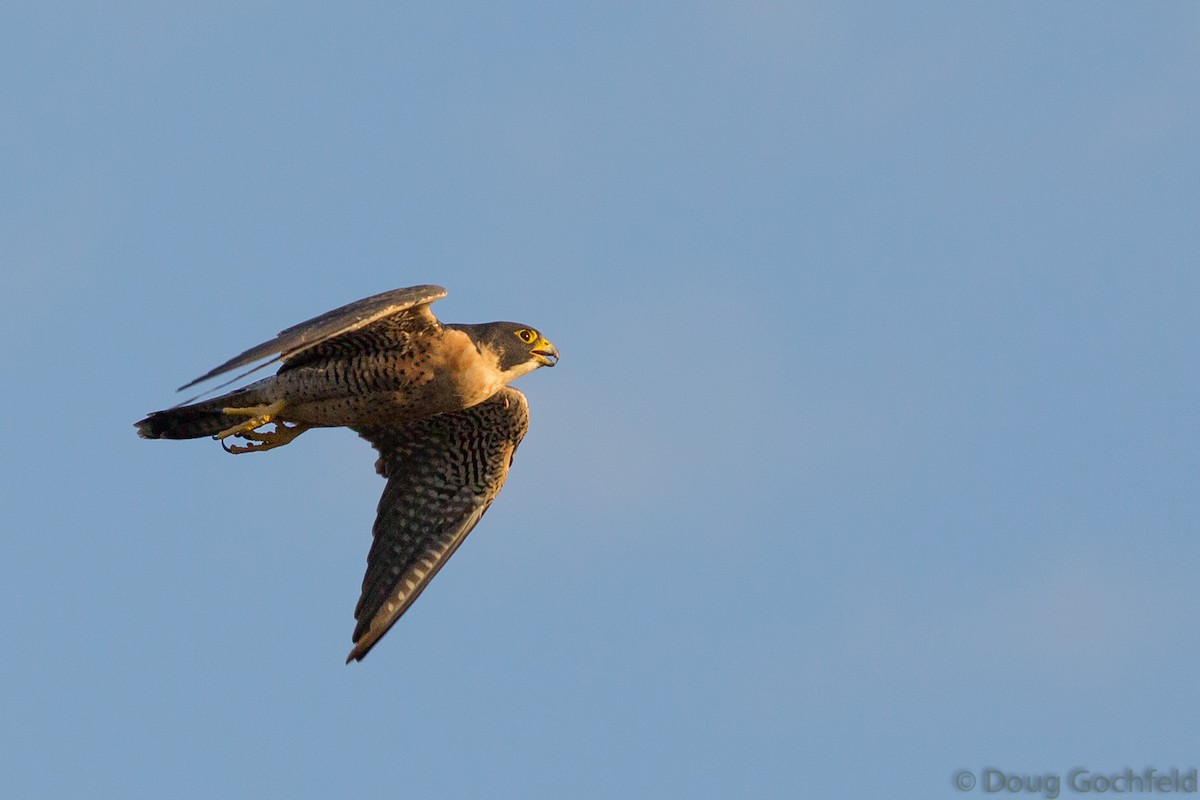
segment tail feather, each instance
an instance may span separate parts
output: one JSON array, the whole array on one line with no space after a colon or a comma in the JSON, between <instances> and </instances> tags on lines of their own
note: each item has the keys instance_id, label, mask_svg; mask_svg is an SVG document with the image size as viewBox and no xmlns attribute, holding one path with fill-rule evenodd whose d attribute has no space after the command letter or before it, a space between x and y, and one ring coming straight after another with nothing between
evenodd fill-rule
<instances>
[{"instance_id":1,"label":"tail feather","mask_svg":"<svg viewBox=\"0 0 1200 800\"><path fill-rule=\"evenodd\" d=\"M154 412L135 424L140 437L150 439L185 439L209 437L245 421L246 417L223 413L223 408L252 406L261 404L261 399L256 392L238 391L207 401Z\"/></svg>"}]
</instances>

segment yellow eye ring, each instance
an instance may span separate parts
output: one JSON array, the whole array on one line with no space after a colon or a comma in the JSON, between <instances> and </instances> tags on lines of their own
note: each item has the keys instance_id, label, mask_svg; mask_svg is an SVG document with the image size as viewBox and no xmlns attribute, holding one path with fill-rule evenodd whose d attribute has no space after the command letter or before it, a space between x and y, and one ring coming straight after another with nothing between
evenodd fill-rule
<instances>
[{"instance_id":1,"label":"yellow eye ring","mask_svg":"<svg viewBox=\"0 0 1200 800\"><path fill-rule=\"evenodd\" d=\"M523 342L527 344L534 342L535 336L533 332L527 329L522 329L516 332L519 339Z\"/></svg>"}]
</instances>

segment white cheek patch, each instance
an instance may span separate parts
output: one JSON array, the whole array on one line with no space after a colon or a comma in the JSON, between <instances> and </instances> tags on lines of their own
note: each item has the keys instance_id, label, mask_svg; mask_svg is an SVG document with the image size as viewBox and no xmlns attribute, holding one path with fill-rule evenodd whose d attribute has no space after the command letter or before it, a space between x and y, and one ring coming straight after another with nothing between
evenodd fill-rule
<instances>
[{"instance_id":1,"label":"white cheek patch","mask_svg":"<svg viewBox=\"0 0 1200 800\"><path fill-rule=\"evenodd\" d=\"M530 360L519 364L499 374L505 384L538 368L540 365L537 361Z\"/></svg>"}]
</instances>

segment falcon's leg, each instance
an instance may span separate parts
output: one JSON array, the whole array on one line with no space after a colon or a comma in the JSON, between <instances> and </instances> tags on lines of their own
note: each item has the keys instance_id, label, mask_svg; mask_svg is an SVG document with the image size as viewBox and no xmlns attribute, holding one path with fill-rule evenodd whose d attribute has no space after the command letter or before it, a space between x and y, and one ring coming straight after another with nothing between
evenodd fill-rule
<instances>
[{"instance_id":1,"label":"falcon's leg","mask_svg":"<svg viewBox=\"0 0 1200 800\"><path fill-rule=\"evenodd\" d=\"M231 415L244 415L248 417L246 421L215 434L213 438L222 441L222 446L229 452L237 454L247 452L272 449L287 444L310 427L303 424L286 425L279 417L284 408L284 401L278 401L269 405L224 408L221 412ZM239 446L226 446L224 440L232 436L236 436L261 443L257 445ZM274 422L276 430L272 432L259 432L255 430L260 427Z\"/></svg>"}]
</instances>

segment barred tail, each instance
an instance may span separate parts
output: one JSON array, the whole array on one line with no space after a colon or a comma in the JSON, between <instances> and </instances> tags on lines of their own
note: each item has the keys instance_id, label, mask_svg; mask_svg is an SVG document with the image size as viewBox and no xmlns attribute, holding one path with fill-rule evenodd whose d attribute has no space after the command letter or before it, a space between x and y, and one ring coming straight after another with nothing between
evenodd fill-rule
<instances>
[{"instance_id":1,"label":"barred tail","mask_svg":"<svg viewBox=\"0 0 1200 800\"><path fill-rule=\"evenodd\" d=\"M140 437L150 439L187 439L212 436L245 420L245 415L231 415L223 413L223 409L229 407L244 407L262 404L258 391L242 390L203 402L154 412L135 424Z\"/></svg>"}]
</instances>

